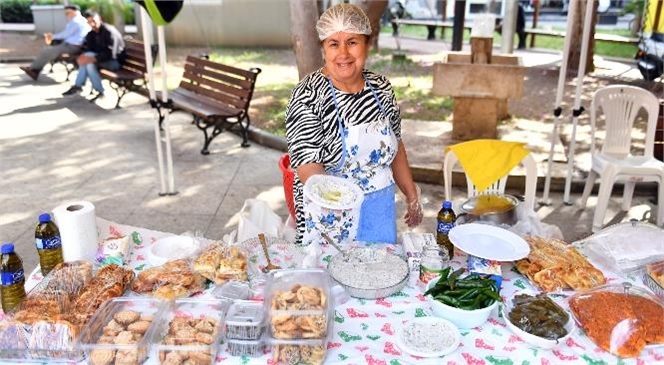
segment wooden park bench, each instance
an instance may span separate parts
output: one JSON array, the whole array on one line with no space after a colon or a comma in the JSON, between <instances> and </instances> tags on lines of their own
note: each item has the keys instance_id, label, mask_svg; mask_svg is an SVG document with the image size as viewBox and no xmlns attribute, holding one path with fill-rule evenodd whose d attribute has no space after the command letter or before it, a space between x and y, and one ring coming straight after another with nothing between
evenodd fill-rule
<instances>
[{"instance_id":1,"label":"wooden park bench","mask_svg":"<svg viewBox=\"0 0 664 365\"><path fill-rule=\"evenodd\" d=\"M129 91L138 92L144 95L146 94L145 89L147 82L146 76L147 68L144 50L144 45L142 41L131 39L125 39L125 57L120 69L115 71L101 69L100 74L102 78L108 80L112 89L114 89L118 97L115 108L119 108L120 101ZM156 57L157 51L157 46L153 44L152 48L153 64Z\"/></svg>"},{"instance_id":2,"label":"wooden park bench","mask_svg":"<svg viewBox=\"0 0 664 365\"><path fill-rule=\"evenodd\" d=\"M402 25L426 26L428 30L427 40L435 40L435 32L437 28L441 28L441 38L444 38L444 33L447 28L453 29L453 22L434 19L395 19L391 21L397 25L397 26ZM472 27L469 25L464 25L464 29L470 31Z\"/></svg>"},{"instance_id":3,"label":"wooden park bench","mask_svg":"<svg viewBox=\"0 0 664 365\"><path fill-rule=\"evenodd\" d=\"M50 68L49 73L53 73L53 68L55 64L63 65L67 73L67 77L66 77L65 81L69 81L70 76L74 71L78 69L77 62L76 64L76 59L81 53L63 53L54 60L50 62Z\"/></svg>"},{"instance_id":4,"label":"wooden park bench","mask_svg":"<svg viewBox=\"0 0 664 365\"><path fill-rule=\"evenodd\" d=\"M191 113L194 119L193 123L204 132L204 143L201 153L208 156L210 142L225 129L229 130L238 126L243 139L241 147L249 147L247 135L250 123L248 111L253 93L257 76L262 71L258 68L246 70L210 61L205 58L188 56L184 68L183 76L178 88L169 91L169 102L165 105L160 106L159 112L161 124L164 115L161 108L167 108L170 112L179 111Z\"/></svg>"},{"instance_id":5,"label":"wooden park bench","mask_svg":"<svg viewBox=\"0 0 664 365\"><path fill-rule=\"evenodd\" d=\"M595 41L605 42L617 44L630 45L638 45L639 41L638 38L632 38L616 35L609 34L595 33L594 37ZM547 30L535 28L524 29L527 35L533 38L536 36L545 36L561 38L565 37L565 31L559 31ZM531 41L531 45L535 43Z\"/></svg>"}]
</instances>

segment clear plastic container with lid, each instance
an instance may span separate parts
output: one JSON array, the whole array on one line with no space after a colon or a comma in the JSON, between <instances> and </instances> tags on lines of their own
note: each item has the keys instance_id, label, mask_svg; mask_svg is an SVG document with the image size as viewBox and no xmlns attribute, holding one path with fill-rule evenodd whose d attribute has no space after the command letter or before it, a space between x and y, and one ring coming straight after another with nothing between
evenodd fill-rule
<instances>
[{"instance_id":1,"label":"clear plastic container with lid","mask_svg":"<svg viewBox=\"0 0 664 365\"><path fill-rule=\"evenodd\" d=\"M318 365L323 364L327 353L327 346L328 338L323 339L301 340L284 340L272 339L268 342L271 346L272 358L273 362L280 364Z\"/></svg>"},{"instance_id":2,"label":"clear plastic container with lid","mask_svg":"<svg viewBox=\"0 0 664 365\"><path fill-rule=\"evenodd\" d=\"M115 298L103 304L84 328L79 339L80 346L85 350L88 360L92 365L113 363L131 363L138 364L143 362L149 354L148 347L150 338L167 306L167 302L158 299L146 298Z\"/></svg>"},{"instance_id":3,"label":"clear plastic container with lid","mask_svg":"<svg viewBox=\"0 0 664 365\"><path fill-rule=\"evenodd\" d=\"M277 270L270 272L267 283L266 294L264 302L268 328L271 336L278 339L325 338L331 326L331 322L330 287L330 278L328 272L323 269L294 269L289 270Z\"/></svg>"},{"instance_id":4,"label":"clear plastic container with lid","mask_svg":"<svg viewBox=\"0 0 664 365\"><path fill-rule=\"evenodd\" d=\"M151 343L154 350L152 356L156 357L151 363L172 364L199 363L213 364L222 338L224 314L227 310L227 303L214 300L180 299L174 301L166 311L156 329L153 333Z\"/></svg>"},{"instance_id":5,"label":"clear plastic container with lid","mask_svg":"<svg viewBox=\"0 0 664 365\"><path fill-rule=\"evenodd\" d=\"M265 344L262 339L254 340L227 339L226 344L227 344L226 351L232 356L239 356L258 357L263 355L265 348Z\"/></svg>"},{"instance_id":6,"label":"clear plastic container with lid","mask_svg":"<svg viewBox=\"0 0 664 365\"><path fill-rule=\"evenodd\" d=\"M237 301L231 305L226 318L226 335L227 339L247 340L256 340L260 338L262 333L263 320L264 316L263 305L262 303L246 301Z\"/></svg>"}]
</instances>

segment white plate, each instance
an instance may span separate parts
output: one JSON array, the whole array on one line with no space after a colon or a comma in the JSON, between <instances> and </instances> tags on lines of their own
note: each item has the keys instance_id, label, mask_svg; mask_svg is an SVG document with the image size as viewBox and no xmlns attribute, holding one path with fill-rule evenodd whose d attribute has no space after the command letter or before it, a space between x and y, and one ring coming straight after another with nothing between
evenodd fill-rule
<instances>
[{"instance_id":1,"label":"white plate","mask_svg":"<svg viewBox=\"0 0 664 365\"><path fill-rule=\"evenodd\" d=\"M405 323L398 333L396 340L397 345L405 352L413 356L428 358L433 357L439 357L444 356L454 351L460 343L461 337L459 330L454 324L447 320L441 318L428 316L426 317L415 318ZM437 323L443 323L450 329L451 335L453 338L452 345L442 350L434 352L423 352L406 345L402 338L404 329L413 323L417 324L430 325ZM432 336L441 336L437 333L434 333L430 331L426 331Z\"/></svg>"},{"instance_id":2,"label":"white plate","mask_svg":"<svg viewBox=\"0 0 664 365\"><path fill-rule=\"evenodd\" d=\"M169 261L193 256L200 247L200 242L193 237L187 236L176 236L169 236L158 240L151 245L148 252L148 260L152 266L160 266Z\"/></svg>"},{"instance_id":3,"label":"white plate","mask_svg":"<svg viewBox=\"0 0 664 365\"><path fill-rule=\"evenodd\" d=\"M505 229L486 224L472 223L454 226L449 233L450 241L457 247L465 252L474 256L486 259L498 261L514 261L527 257L530 251L530 247L524 239L517 235Z\"/></svg>"}]
</instances>

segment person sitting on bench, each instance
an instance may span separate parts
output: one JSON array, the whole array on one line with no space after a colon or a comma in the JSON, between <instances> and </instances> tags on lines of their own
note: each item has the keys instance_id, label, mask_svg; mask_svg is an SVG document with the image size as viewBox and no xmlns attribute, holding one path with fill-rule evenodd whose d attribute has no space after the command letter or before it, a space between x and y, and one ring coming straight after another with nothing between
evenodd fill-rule
<instances>
[{"instance_id":1,"label":"person sitting on bench","mask_svg":"<svg viewBox=\"0 0 664 365\"><path fill-rule=\"evenodd\" d=\"M91 29L86 20L81 14L78 5L68 5L64 7L65 11L65 15L68 20L65 29L60 32L55 34L49 33L44 33L44 40L48 47L43 48L39 54L29 66L24 66L20 67L29 77L36 81L41 71L46 64L54 60L62 54L78 54L85 37Z\"/></svg>"},{"instance_id":2,"label":"person sitting on bench","mask_svg":"<svg viewBox=\"0 0 664 365\"><path fill-rule=\"evenodd\" d=\"M63 93L64 96L73 95L82 91L82 87L89 78L93 88L97 93L90 101L92 102L104 96L104 90L99 72L99 68L101 68L113 71L120 69L121 65L118 59L121 55L125 45L122 36L118 30L111 25L102 22L100 15L95 12L90 11L85 13L85 16L92 29L86 36L84 44L84 52L76 59L79 66L78 74L74 85L70 89Z\"/></svg>"}]
</instances>

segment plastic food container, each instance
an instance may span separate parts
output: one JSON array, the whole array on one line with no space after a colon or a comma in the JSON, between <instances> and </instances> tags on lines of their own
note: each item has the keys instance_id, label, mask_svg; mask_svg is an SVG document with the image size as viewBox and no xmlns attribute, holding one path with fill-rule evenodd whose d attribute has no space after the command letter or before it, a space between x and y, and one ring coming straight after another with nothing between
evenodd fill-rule
<instances>
[{"instance_id":1,"label":"plastic food container","mask_svg":"<svg viewBox=\"0 0 664 365\"><path fill-rule=\"evenodd\" d=\"M227 339L227 352L232 356L239 356L258 357L263 355L265 347L265 343L261 339L255 340L249 340Z\"/></svg>"},{"instance_id":2,"label":"plastic food container","mask_svg":"<svg viewBox=\"0 0 664 365\"><path fill-rule=\"evenodd\" d=\"M226 335L227 339L247 340L256 340L260 338L262 331L263 318L264 318L263 304L256 302L235 302L230 308L226 317Z\"/></svg>"},{"instance_id":3,"label":"plastic food container","mask_svg":"<svg viewBox=\"0 0 664 365\"><path fill-rule=\"evenodd\" d=\"M159 320L167 306L167 302L150 298L115 298L104 303L91 319L83 330L79 339L80 348L84 349L90 365L125 364L131 363L138 364L144 361L149 354L148 348L149 340Z\"/></svg>"},{"instance_id":4,"label":"plastic food container","mask_svg":"<svg viewBox=\"0 0 664 365\"><path fill-rule=\"evenodd\" d=\"M270 339L269 344L271 345L272 359L274 363L281 364L315 365L319 365L323 363L327 354L327 339L303 340L286 340Z\"/></svg>"},{"instance_id":5,"label":"plastic food container","mask_svg":"<svg viewBox=\"0 0 664 365\"><path fill-rule=\"evenodd\" d=\"M251 295L251 291L249 286L246 282L242 282L231 280L213 290L213 295L217 298L222 298L234 300L244 300L249 299Z\"/></svg>"},{"instance_id":6,"label":"plastic food container","mask_svg":"<svg viewBox=\"0 0 664 365\"><path fill-rule=\"evenodd\" d=\"M173 302L162 316L159 324L153 333L151 341L153 348L154 363L183 364L187 361L196 363L211 364L215 358L222 338L225 302L189 299L181 299Z\"/></svg>"},{"instance_id":7,"label":"plastic food container","mask_svg":"<svg viewBox=\"0 0 664 365\"><path fill-rule=\"evenodd\" d=\"M264 303L268 326L271 336L278 339L326 338L328 331L333 323L329 320L333 317L330 312L330 277L325 269L297 269L295 270L277 270L270 272L267 283L266 296Z\"/></svg>"},{"instance_id":8,"label":"plastic food container","mask_svg":"<svg viewBox=\"0 0 664 365\"><path fill-rule=\"evenodd\" d=\"M558 344L565 343L572 334L575 328L573 316L569 315L569 320L564 326L568 334L555 340L552 340L537 336L527 332L521 329L512 323L509 318L509 314L512 310L513 306L512 299L503 304L502 313L503 318L505 321L508 328L527 343L543 349L547 349L547 350L555 348ZM534 297L535 293L524 293ZM565 312L569 314L566 310ZM565 310L561 308L561 310Z\"/></svg>"},{"instance_id":9,"label":"plastic food container","mask_svg":"<svg viewBox=\"0 0 664 365\"><path fill-rule=\"evenodd\" d=\"M615 355L626 358L639 356L644 348L661 347L656 339L664 337L664 328L661 324L661 320L664 316L664 306L658 298L646 290L626 282L621 285L605 285L588 291L576 293L569 299L569 303L572 315L578 326L583 329L590 339L602 349Z\"/></svg>"},{"instance_id":10,"label":"plastic food container","mask_svg":"<svg viewBox=\"0 0 664 365\"><path fill-rule=\"evenodd\" d=\"M75 324L67 321L57 321L52 315L46 315L45 306L49 305L50 311L55 311L59 314L68 313L81 289L89 282L92 276L92 263L81 260L59 264L39 283L31 290L27 297L11 315L13 319L8 318L0 321L0 361L21 361L25 360L39 362L76 362L84 359L84 352L74 345L80 329ZM24 320L35 315L45 314L43 320L35 322Z\"/></svg>"},{"instance_id":11,"label":"plastic food container","mask_svg":"<svg viewBox=\"0 0 664 365\"><path fill-rule=\"evenodd\" d=\"M426 298L431 308L434 315L441 318L446 319L461 329L466 329L480 326L486 322L498 305L498 301L494 301L490 306L475 310L466 310L449 306L434 299L431 295L427 295ZM439 278L435 278L429 282L426 289L427 290L434 286L437 282Z\"/></svg>"}]
</instances>

